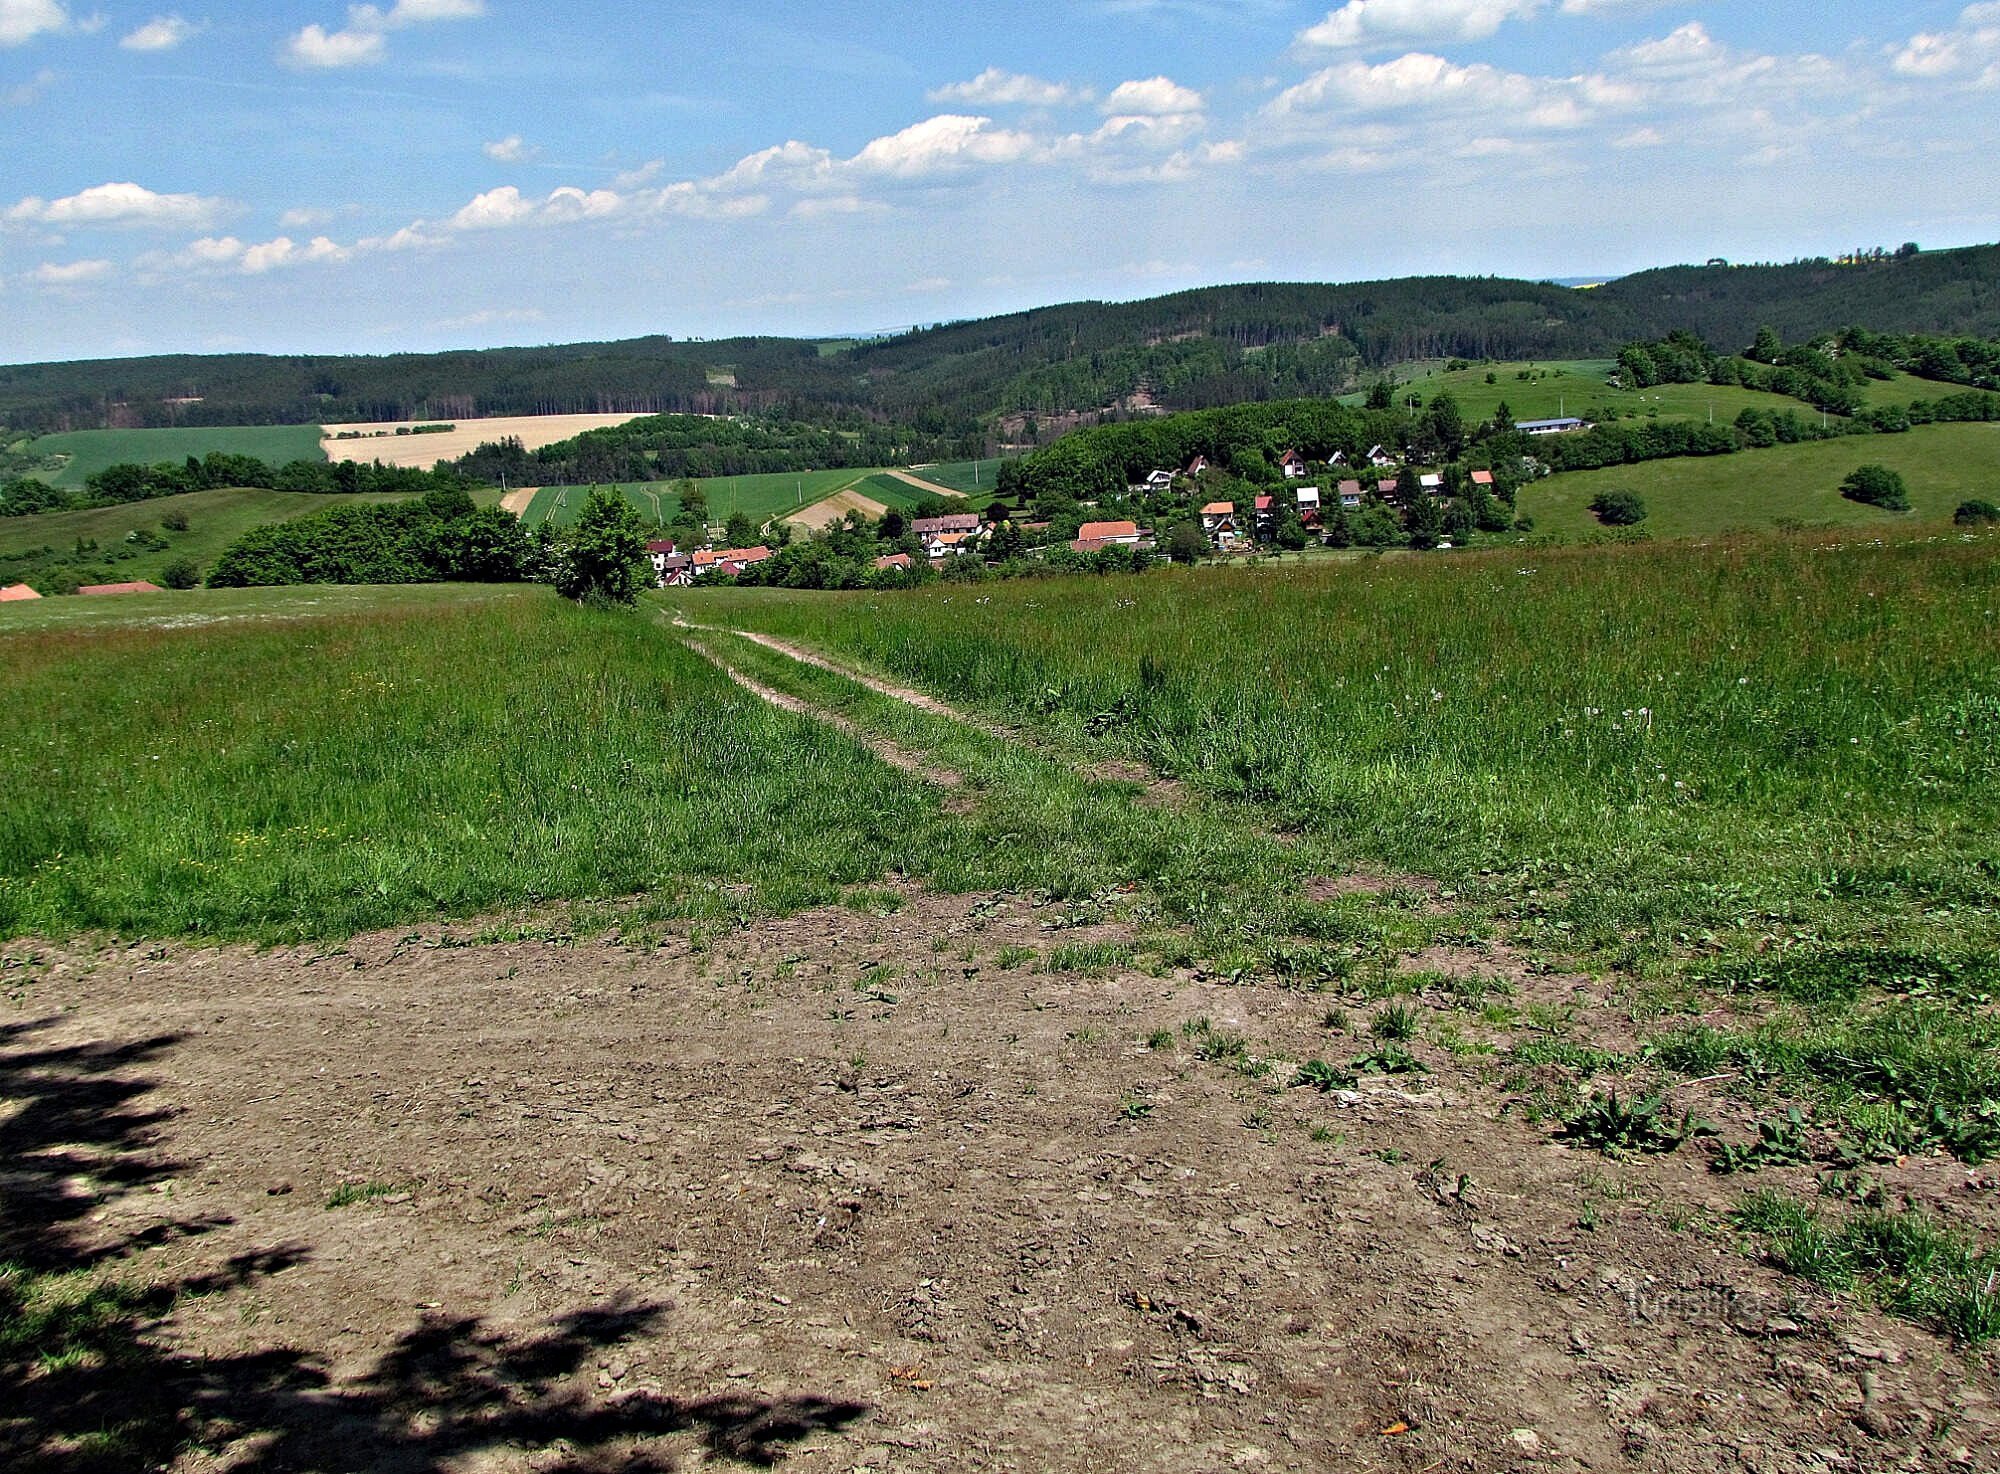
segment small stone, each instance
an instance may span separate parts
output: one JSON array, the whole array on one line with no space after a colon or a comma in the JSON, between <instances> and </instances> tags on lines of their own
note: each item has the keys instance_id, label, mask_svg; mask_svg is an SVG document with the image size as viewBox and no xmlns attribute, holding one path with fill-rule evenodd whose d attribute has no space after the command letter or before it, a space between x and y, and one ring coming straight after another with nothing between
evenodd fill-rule
<instances>
[{"instance_id":1,"label":"small stone","mask_svg":"<svg viewBox=\"0 0 2000 1474\"><path fill-rule=\"evenodd\" d=\"M1508 1441L1522 1454L1531 1457L1538 1456L1542 1449L1542 1442L1538 1434L1534 1430L1526 1428L1515 1428L1508 1435Z\"/></svg>"},{"instance_id":2,"label":"small stone","mask_svg":"<svg viewBox=\"0 0 2000 1474\"><path fill-rule=\"evenodd\" d=\"M1793 1336L1801 1334L1804 1328L1797 1322L1781 1315L1768 1319L1763 1328L1764 1334L1772 1336Z\"/></svg>"},{"instance_id":3,"label":"small stone","mask_svg":"<svg viewBox=\"0 0 2000 1474\"><path fill-rule=\"evenodd\" d=\"M278 1197L288 1195L294 1191L293 1184L287 1180L281 1180L268 1186L266 1192L268 1196Z\"/></svg>"}]
</instances>

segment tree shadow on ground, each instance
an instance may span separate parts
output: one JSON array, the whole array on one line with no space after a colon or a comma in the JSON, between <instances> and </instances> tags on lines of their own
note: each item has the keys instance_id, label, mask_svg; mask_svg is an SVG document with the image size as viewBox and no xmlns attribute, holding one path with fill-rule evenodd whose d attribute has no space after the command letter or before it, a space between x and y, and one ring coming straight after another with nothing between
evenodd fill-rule
<instances>
[{"instance_id":1,"label":"tree shadow on ground","mask_svg":"<svg viewBox=\"0 0 2000 1474\"><path fill-rule=\"evenodd\" d=\"M659 1330L664 1311L655 1305L623 1300L569 1315L528 1335L491 1327L476 1317L431 1316L397 1339L366 1375L337 1386L319 1357L284 1348L205 1358L174 1344L165 1320L188 1299L233 1291L306 1261L296 1246L234 1257L212 1272L164 1280L147 1274L141 1251L227 1227L227 1219L187 1218L121 1234L93 1221L105 1205L135 1190L168 1182L182 1167L160 1151L160 1130L172 1113L148 1103L156 1084L146 1073L177 1041L169 1035L118 1046L47 1043L51 1021L0 1026L0 1466L66 1474L117 1474L159 1468L195 1450L225 1457L231 1469L376 1471L428 1474L475 1454L542 1451L538 1469L664 1474L675 1462L657 1440L692 1434L707 1455L768 1467L804 1438L845 1427L871 1411L864 1403L809 1396L680 1398L644 1391L602 1396L585 1378L605 1351Z\"/></svg>"}]
</instances>

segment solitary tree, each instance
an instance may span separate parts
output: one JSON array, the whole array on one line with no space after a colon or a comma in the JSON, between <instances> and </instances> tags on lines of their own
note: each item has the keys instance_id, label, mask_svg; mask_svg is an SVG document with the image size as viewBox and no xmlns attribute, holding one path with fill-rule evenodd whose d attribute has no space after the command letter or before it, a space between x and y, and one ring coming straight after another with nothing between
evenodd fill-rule
<instances>
[{"instance_id":1,"label":"solitary tree","mask_svg":"<svg viewBox=\"0 0 2000 1474\"><path fill-rule=\"evenodd\" d=\"M1842 481L1840 490L1844 498L1892 511L1907 511L1911 506L1904 478L1893 469L1877 464L1860 466Z\"/></svg>"},{"instance_id":2,"label":"solitary tree","mask_svg":"<svg viewBox=\"0 0 2000 1474\"><path fill-rule=\"evenodd\" d=\"M744 548L751 546L756 541L758 534L756 525L746 513L739 510L732 513L727 520L725 536L731 547Z\"/></svg>"},{"instance_id":3,"label":"solitary tree","mask_svg":"<svg viewBox=\"0 0 2000 1474\"><path fill-rule=\"evenodd\" d=\"M636 510L619 493L593 490L578 520L557 545L553 581L561 596L592 604L632 605L640 591L653 582L646 550L645 527Z\"/></svg>"},{"instance_id":4,"label":"solitary tree","mask_svg":"<svg viewBox=\"0 0 2000 1474\"><path fill-rule=\"evenodd\" d=\"M1642 498L1630 490L1618 489L1601 492L1588 504L1590 509L1606 526L1631 526L1646 519L1648 513Z\"/></svg>"},{"instance_id":5,"label":"solitary tree","mask_svg":"<svg viewBox=\"0 0 2000 1474\"><path fill-rule=\"evenodd\" d=\"M1184 522L1172 529L1168 536L1165 549L1174 562L1191 564L1199 562L1210 555L1212 548L1208 538L1198 523Z\"/></svg>"}]
</instances>

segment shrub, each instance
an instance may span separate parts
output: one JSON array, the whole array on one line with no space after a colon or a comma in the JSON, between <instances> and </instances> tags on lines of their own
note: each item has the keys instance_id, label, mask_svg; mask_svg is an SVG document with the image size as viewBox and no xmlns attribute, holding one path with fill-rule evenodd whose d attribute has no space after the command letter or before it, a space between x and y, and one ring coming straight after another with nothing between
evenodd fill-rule
<instances>
[{"instance_id":1,"label":"shrub","mask_svg":"<svg viewBox=\"0 0 2000 1474\"><path fill-rule=\"evenodd\" d=\"M164 587L174 590L186 590L196 588L200 582L200 572L198 564L191 558L182 557L171 561L163 568L160 576Z\"/></svg>"},{"instance_id":2,"label":"shrub","mask_svg":"<svg viewBox=\"0 0 2000 1474\"><path fill-rule=\"evenodd\" d=\"M1909 510L1910 504L1906 483L1899 473L1878 463L1859 467L1843 480L1839 489L1844 498L1891 511Z\"/></svg>"},{"instance_id":3,"label":"shrub","mask_svg":"<svg viewBox=\"0 0 2000 1474\"><path fill-rule=\"evenodd\" d=\"M2000 522L2000 505L1984 499L1967 499L1956 508L1953 519L1956 525L1969 526Z\"/></svg>"},{"instance_id":4,"label":"shrub","mask_svg":"<svg viewBox=\"0 0 2000 1474\"><path fill-rule=\"evenodd\" d=\"M1603 524L1610 526L1630 526L1645 520L1648 514L1644 500L1632 491L1620 489L1601 492L1589 503L1589 508Z\"/></svg>"},{"instance_id":5,"label":"shrub","mask_svg":"<svg viewBox=\"0 0 2000 1474\"><path fill-rule=\"evenodd\" d=\"M180 509L174 509L167 512L162 516L161 525L165 530L173 532L187 532L190 528L190 522L187 513Z\"/></svg>"}]
</instances>

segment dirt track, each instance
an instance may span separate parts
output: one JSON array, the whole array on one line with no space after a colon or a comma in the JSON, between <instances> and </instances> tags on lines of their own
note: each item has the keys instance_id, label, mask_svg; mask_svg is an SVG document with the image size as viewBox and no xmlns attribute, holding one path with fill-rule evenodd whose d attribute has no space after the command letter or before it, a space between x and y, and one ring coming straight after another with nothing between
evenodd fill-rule
<instances>
[{"instance_id":1,"label":"dirt track","mask_svg":"<svg viewBox=\"0 0 2000 1474\"><path fill-rule=\"evenodd\" d=\"M1038 966L1052 947L1121 937L1102 912L1003 896L935 897L909 892L893 916L836 908L652 949L395 932L328 949L12 953L0 1069L59 1045L130 1049L83 1056L152 1127L153 1189L102 1180L86 1234L155 1243L134 1265L183 1280L231 1266L231 1288L183 1298L163 1334L205 1368L206 1406L232 1409L221 1443L175 1467L219 1471L270 1436L291 1468L687 1468L728 1457L810 1470L1757 1470L1990 1469L1999 1457L1992 1377L1909 1325L1835 1307L1672 1219L1732 1200L1690 1157L1632 1166L1552 1145L1546 1127L1503 1115L1489 1065L1416 1043L1430 1075L1368 1076L1352 1091L1290 1089L1197 1057L1180 1025L1202 1015L1288 1062L1367 1047L1324 1026L1325 997L1180 972L1077 974ZM1531 996L1592 1002L1587 979L1521 976ZM1467 953L1408 964L1507 971L1507 957ZM274 1358L306 1378L300 1401L272 1391ZM343 1183L378 1194L331 1208ZM498 1416L529 1397L533 1419Z\"/></svg>"}]
</instances>

